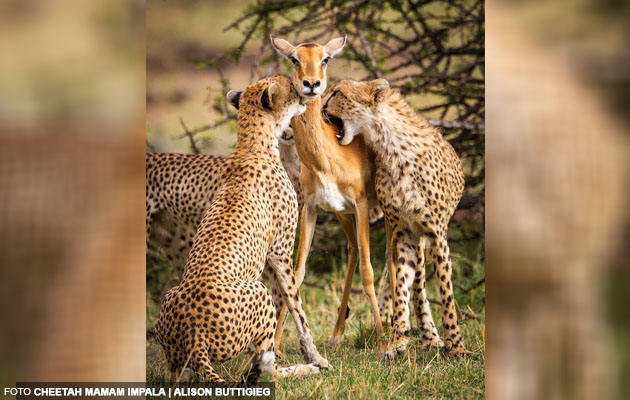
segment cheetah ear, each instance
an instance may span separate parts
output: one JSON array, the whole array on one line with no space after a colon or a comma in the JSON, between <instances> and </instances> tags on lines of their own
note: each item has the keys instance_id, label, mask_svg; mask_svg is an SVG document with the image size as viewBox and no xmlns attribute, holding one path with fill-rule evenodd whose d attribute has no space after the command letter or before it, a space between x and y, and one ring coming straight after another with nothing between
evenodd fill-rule
<instances>
[{"instance_id":1,"label":"cheetah ear","mask_svg":"<svg viewBox=\"0 0 630 400\"><path fill-rule=\"evenodd\" d=\"M371 81L372 91L374 95L374 99L375 103L378 103L382 101L384 96L386 92L390 87L389 83L387 80L383 79L376 79L376 80Z\"/></svg>"},{"instance_id":2,"label":"cheetah ear","mask_svg":"<svg viewBox=\"0 0 630 400\"><path fill-rule=\"evenodd\" d=\"M226 94L226 98L228 102L228 103L238 110L239 108L239 101L242 94L242 91L231 90Z\"/></svg>"},{"instance_id":3,"label":"cheetah ear","mask_svg":"<svg viewBox=\"0 0 630 400\"><path fill-rule=\"evenodd\" d=\"M263 108L271 111L274 107L274 101L276 93L277 93L278 87L275 83L271 83L263 92L260 100Z\"/></svg>"},{"instance_id":4,"label":"cheetah ear","mask_svg":"<svg viewBox=\"0 0 630 400\"><path fill-rule=\"evenodd\" d=\"M335 56L341 52L346 43L347 37L347 35L342 36L344 37L340 37L330 40L324 47L326 51L326 52L331 58Z\"/></svg>"},{"instance_id":5,"label":"cheetah ear","mask_svg":"<svg viewBox=\"0 0 630 400\"><path fill-rule=\"evenodd\" d=\"M270 38L272 45L277 52L284 57L288 58L294 54L295 48L292 44L285 40L280 38L276 38L272 35L270 35Z\"/></svg>"}]
</instances>

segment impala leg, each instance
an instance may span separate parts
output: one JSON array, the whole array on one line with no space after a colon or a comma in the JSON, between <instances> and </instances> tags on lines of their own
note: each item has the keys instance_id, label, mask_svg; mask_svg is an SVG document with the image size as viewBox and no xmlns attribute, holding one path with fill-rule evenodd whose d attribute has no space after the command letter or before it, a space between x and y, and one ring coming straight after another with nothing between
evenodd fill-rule
<instances>
[{"instance_id":1,"label":"impala leg","mask_svg":"<svg viewBox=\"0 0 630 400\"><path fill-rule=\"evenodd\" d=\"M357 203L356 223L357 227L359 254L359 267L364 291L368 298L372 309L374 323L381 348L384 349L385 343L380 343L383 333L383 326L379 311L378 303L374 287L374 276L370 258L370 238L369 215L369 209L367 200L363 199Z\"/></svg>"},{"instance_id":2,"label":"impala leg","mask_svg":"<svg viewBox=\"0 0 630 400\"><path fill-rule=\"evenodd\" d=\"M336 214L346 235L348 242L348 252L347 273L342 298L341 304L338 311L338 317L331 337L327 343L330 347L337 344L341 341L345 329L346 315L348 307L348 300L351 289L353 276L356 268L357 256L357 239L354 219L351 214Z\"/></svg>"}]
</instances>

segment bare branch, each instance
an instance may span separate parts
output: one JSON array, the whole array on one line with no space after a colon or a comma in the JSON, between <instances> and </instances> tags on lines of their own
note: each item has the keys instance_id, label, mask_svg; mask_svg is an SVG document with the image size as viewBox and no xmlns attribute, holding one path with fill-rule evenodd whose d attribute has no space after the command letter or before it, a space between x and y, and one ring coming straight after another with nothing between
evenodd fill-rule
<instances>
[{"instance_id":1,"label":"bare branch","mask_svg":"<svg viewBox=\"0 0 630 400\"><path fill-rule=\"evenodd\" d=\"M466 122L451 121L437 120L429 119L428 121L431 125L448 129L460 129L472 131L485 131L485 123L481 123L477 124Z\"/></svg>"},{"instance_id":2,"label":"bare branch","mask_svg":"<svg viewBox=\"0 0 630 400\"><path fill-rule=\"evenodd\" d=\"M185 132L185 136L187 136L189 140L192 149L195 154L199 154L201 152L200 151L197 146L194 139L193 134L191 131L189 131L183 120L183 119L180 115L179 120L181 125Z\"/></svg>"},{"instance_id":3,"label":"bare branch","mask_svg":"<svg viewBox=\"0 0 630 400\"><path fill-rule=\"evenodd\" d=\"M185 130L185 134L179 138L185 138L183 137L189 136L189 137L202 132L215 129L231 121L236 120L236 114L229 114L213 124L203 125L192 130L188 130L185 126L180 116L180 122Z\"/></svg>"},{"instance_id":4,"label":"bare branch","mask_svg":"<svg viewBox=\"0 0 630 400\"><path fill-rule=\"evenodd\" d=\"M369 44L366 39L362 29L358 21L355 21L355 25L361 43L366 55L370 61L373 73L377 78L381 78L382 76Z\"/></svg>"}]
</instances>

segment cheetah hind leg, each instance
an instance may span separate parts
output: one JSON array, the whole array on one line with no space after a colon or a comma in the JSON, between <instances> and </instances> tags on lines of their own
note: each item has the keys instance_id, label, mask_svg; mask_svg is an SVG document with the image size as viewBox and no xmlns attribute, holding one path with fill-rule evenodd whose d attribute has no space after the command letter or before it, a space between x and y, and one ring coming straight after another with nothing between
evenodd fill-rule
<instances>
[{"instance_id":1,"label":"cheetah hind leg","mask_svg":"<svg viewBox=\"0 0 630 400\"><path fill-rule=\"evenodd\" d=\"M426 287L426 277L425 273L426 267L425 251L426 245L425 240L421 237L418 247L418 259L413 287L413 308L416 316L417 322L422 338L422 349L425 350L444 347L444 343L440 338L433 319L432 314L427 296Z\"/></svg>"},{"instance_id":2,"label":"cheetah hind leg","mask_svg":"<svg viewBox=\"0 0 630 400\"><path fill-rule=\"evenodd\" d=\"M436 255L436 271L439 281L443 312L443 316L442 321L444 329L444 336L445 348L449 356L456 357L468 355L472 353L464 348L459 325L457 319L457 315L453 293L452 278L452 264L450 257L449 249L445 231L437 239L434 247Z\"/></svg>"}]
</instances>

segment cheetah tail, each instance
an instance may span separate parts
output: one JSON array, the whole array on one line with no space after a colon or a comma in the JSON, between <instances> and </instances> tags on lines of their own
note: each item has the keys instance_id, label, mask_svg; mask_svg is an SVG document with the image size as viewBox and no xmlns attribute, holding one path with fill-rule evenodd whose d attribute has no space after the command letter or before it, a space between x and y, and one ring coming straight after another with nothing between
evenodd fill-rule
<instances>
[{"instance_id":1,"label":"cheetah tail","mask_svg":"<svg viewBox=\"0 0 630 400\"><path fill-rule=\"evenodd\" d=\"M201 348L197 345L191 352L189 356L189 360L193 359L194 363L199 366L203 373L205 373L205 378L213 382L218 383L223 383L226 381L218 375L214 370L210 364L207 349ZM188 363L188 359L184 366L183 370L186 370L186 366Z\"/></svg>"},{"instance_id":2,"label":"cheetah tail","mask_svg":"<svg viewBox=\"0 0 630 400\"><path fill-rule=\"evenodd\" d=\"M223 383L226 381L220 377L214 370L207 361L206 363L202 363L199 365L202 365L204 371L207 377L209 377L210 381L217 383Z\"/></svg>"}]
</instances>

